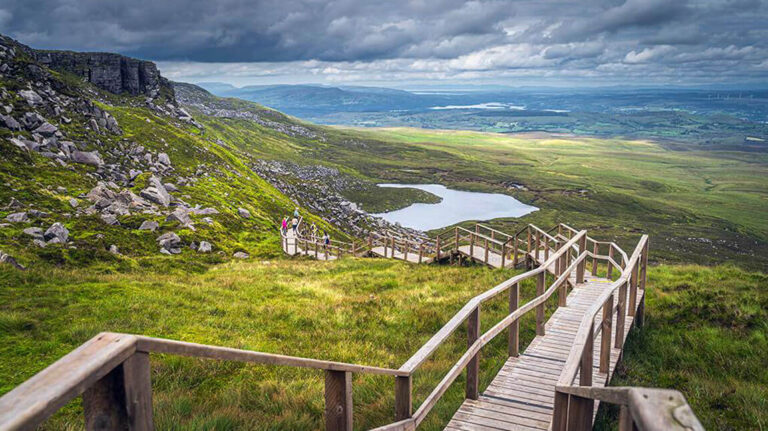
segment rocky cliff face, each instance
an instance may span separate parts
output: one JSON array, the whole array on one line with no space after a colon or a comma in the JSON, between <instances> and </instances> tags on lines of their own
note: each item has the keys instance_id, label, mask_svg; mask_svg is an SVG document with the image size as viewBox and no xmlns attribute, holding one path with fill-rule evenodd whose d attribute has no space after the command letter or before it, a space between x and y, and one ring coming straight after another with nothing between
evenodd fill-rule
<instances>
[{"instance_id":1,"label":"rocky cliff face","mask_svg":"<svg viewBox=\"0 0 768 431\"><path fill-rule=\"evenodd\" d=\"M55 70L70 72L80 76L102 89L117 94L145 95L149 97L156 97L164 85L170 88L167 82L161 76L154 63L126 57L117 54L105 53L81 53L65 51L43 51L31 50L31 55L41 64Z\"/></svg>"},{"instance_id":2,"label":"rocky cliff face","mask_svg":"<svg viewBox=\"0 0 768 431\"><path fill-rule=\"evenodd\" d=\"M155 98L162 93L175 103L173 88L170 82L161 76L155 64L151 62L127 57L112 53L98 53L63 51L36 50L15 41L7 37L0 35L0 45L23 52L33 60L41 65L60 72L68 72L76 75L102 89L115 94L127 94L135 96L144 95L151 98Z\"/></svg>"}]
</instances>

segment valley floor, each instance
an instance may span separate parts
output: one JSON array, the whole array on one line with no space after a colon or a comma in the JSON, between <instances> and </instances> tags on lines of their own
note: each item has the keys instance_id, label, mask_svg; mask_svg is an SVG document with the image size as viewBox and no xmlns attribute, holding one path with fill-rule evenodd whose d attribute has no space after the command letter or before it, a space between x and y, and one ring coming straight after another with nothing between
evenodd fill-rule
<instances>
[{"instance_id":1,"label":"valley floor","mask_svg":"<svg viewBox=\"0 0 768 431\"><path fill-rule=\"evenodd\" d=\"M377 259L343 259L333 262L279 259L270 261L234 262L195 271L183 267L131 271L34 268L24 273L0 266L0 386L0 394L5 393L100 331L125 332L269 352L398 368L469 299L515 273L482 268L415 265ZM646 329L630 333L626 360L616 383L680 388L708 429L757 429L768 422L765 353L768 349L768 279L764 274L750 273L732 267L660 266L650 269ZM321 429L323 404L321 372L152 355L155 418L157 429ZM393 382L387 377L354 376L355 423L361 430L389 422L393 413ZM466 342L460 334L439 350L414 379L414 403L419 404L463 351ZM458 380L421 429L441 429L463 399L463 382ZM488 384L505 359L506 345L499 339L483 350L481 389ZM75 401L49 421L45 429L76 429L82 422L81 404ZM506 301L498 300L483 309L483 330L499 320L505 311ZM534 337L533 320L525 319L520 327L523 347ZM523 301L534 297L534 285L523 284Z\"/></svg>"}]
</instances>

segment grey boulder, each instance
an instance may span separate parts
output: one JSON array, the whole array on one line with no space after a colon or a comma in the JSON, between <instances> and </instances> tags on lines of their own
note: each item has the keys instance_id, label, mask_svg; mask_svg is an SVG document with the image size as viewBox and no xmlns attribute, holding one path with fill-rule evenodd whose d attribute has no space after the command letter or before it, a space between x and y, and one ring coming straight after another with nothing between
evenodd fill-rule
<instances>
[{"instance_id":1,"label":"grey boulder","mask_svg":"<svg viewBox=\"0 0 768 431\"><path fill-rule=\"evenodd\" d=\"M100 156L98 151L87 152L79 151L74 151L71 156L71 160L74 162L93 166L98 167L102 166L104 163Z\"/></svg>"},{"instance_id":2,"label":"grey boulder","mask_svg":"<svg viewBox=\"0 0 768 431\"><path fill-rule=\"evenodd\" d=\"M8 129L18 131L22 129L21 124L17 121L10 115L0 115L0 125L1 125Z\"/></svg>"},{"instance_id":3,"label":"grey boulder","mask_svg":"<svg viewBox=\"0 0 768 431\"><path fill-rule=\"evenodd\" d=\"M165 249L173 252L173 250L179 248L177 247L181 244L181 240L179 236L173 232L169 232L164 234L157 238L158 243L162 249Z\"/></svg>"},{"instance_id":4,"label":"grey boulder","mask_svg":"<svg viewBox=\"0 0 768 431\"><path fill-rule=\"evenodd\" d=\"M17 212L19 213L14 213L10 214L6 217L6 221L13 223L19 223L26 222L29 220L28 215L26 212Z\"/></svg>"},{"instance_id":5,"label":"grey boulder","mask_svg":"<svg viewBox=\"0 0 768 431\"><path fill-rule=\"evenodd\" d=\"M238 214L242 217L248 219L251 217L251 216L250 212L246 209L242 208L238 208Z\"/></svg>"},{"instance_id":6,"label":"grey boulder","mask_svg":"<svg viewBox=\"0 0 768 431\"><path fill-rule=\"evenodd\" d=\"M171 199L171 197L158 177L152 176L149 180L149 186L140 192L140 196L150 201L165 207L169 206Z\"/></svg>"},{"instance_id":7,"label":"grey boulder","mask_svg":"<svg viewBox=\"0 0 768 431\"><path fill-rule=\"evenodd\" d=\"M57 242L62 243L66 243L68 239L69 233L68 229L61 224L57 222L47 229L44 235L44 239L49 243L55 243Z\"/></svg>"},{"instance_id":8,"label":"grey boulder","mask_svg":"<svg viewBox=\"0 0 768 431\"><path fill-rule=\"evenodd\" d=\"M154 232L154 231L158 229L159 225L157 222L147 220L143 222L139 228L139 230L146 230Z\"/></svg>"},{"instance_id":9,"label":"grey boulder","mask_svg":"<svg viewBox=\"0 0 768 431\"><path fill-rule=\"evenodd\" d=\"M249 258L249 255L247 253L243 252L237 252L232 255L236 258L241 259L245 259Z\"/></svg>"},{"instance_id":10,"label":"grey boulder","mask_svg":"<svg viewBox=\"0 0 768 431\"><path fill-rule=\"evenodd\" d=\"M201 241L201 242L198 248L198 252L203 253L208 253L212 251L212 246L209 242L205 241Z\"/></svg>"},{"instance_id":11,"label":"grey boulder","mask_svg":"<svg viewBox=\"0 0 768 431\"><path fill-rule=\"evenodd\" d=\"M47 122L45 122L42 124L33 131L33 133L37 133L44 137L51 137L55 135L59 128Z\"/></svg>"}]
</instances>

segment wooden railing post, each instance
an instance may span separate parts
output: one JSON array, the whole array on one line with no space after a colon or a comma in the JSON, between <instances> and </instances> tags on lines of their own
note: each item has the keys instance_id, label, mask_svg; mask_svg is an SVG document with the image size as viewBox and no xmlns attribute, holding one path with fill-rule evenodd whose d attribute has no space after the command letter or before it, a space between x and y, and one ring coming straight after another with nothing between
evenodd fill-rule
<instances>
[{"instance_id":1,"label":"wooden railing post","mask_svg":"<svg viewBox=\"0 0 768 431\"><path fill-rule=\"evenodd\" d=\"M326 431L353 431L353 418L352 389L352 372L325 370L325 417Z\"/></svg>"},{"instance_id":2,"label":"wooden railing post","mask_svg":"<svg viewBox=\"0 0 768 431\"><path fill-rule=\"evenodd\" d=\"M556 390L555 394L553 410L552 426L551 431L568 431L568 415L570 395Z\"/></svg>"},{"instance_id":3,"label":"wooden railing post","mask_svg":"<svg viewBox=\"0 0 768 431\"><path fill-rule=\"evenodd\" d=\"M145 352L136 352L130 357L85 391L82 396L86 431L114 430L147 431L153 430L152 401L149 354Z\"/></svg>"},{"instance_id":4,"label":"wooden railing post","mask_svg":"<svg viewBox=\"0 0 768 431\"><path fill-rule=\"evenodd\" d=\"M440 252L441 254L440 245L440 238L439 234L436 238L436 261L440 262L439 261L441 257Z\"/></svg>"},{"instance_id":5,"label":"wooden railing post","mask_svg":"<svg viewBox=\"0 0 768 431\"><path fill-rule=\"evenodd\" d=\"M616 329L617 327L614 346L619 349L623 346L626 311L627 289L627 283L623 282L619 289L619 293L617 314Z\"/></svg>"},{"instance_id":6,"label":"wooden railing post","mask_svg":"<svg viewBox=\"0 0 768 431\"><path fill-rule=\"evenodd\" d=\"M599 252L599 246L597 242L596 241L594 242L593 251L592 270L592 274L593 276L597 276L598 266L598 261L597 256Z\"/></svg>"},{"instance_id":7,"label":"wooden railing post","mask_svg":"<svg viewBox=\"0 0 768 431\"><path fill-rule=\"evenodd\" d=\"M579 284L584 282L585 269L586 263L586 258L581 260L581 262L577 265L576 274L576 283ZM586 249L586 235L583 235L579 240L579 245L578 243L579 250L579 254L582 254Z\"/></svg>"},{"instance_id":8,"label":"wooden railing post","mask_svg":"<svg viewBox=\"0 0 768 431\"><path fill-rule=\"evenodd\" d=\"M594 411L594 400L590 398L584 398L576 396L571 396L570 401L567 430L586 431L591 430ZM579 382L580 386L592 386L593 380L593 361L594 339L594 327L590 324L581 358L580 367L580 377Z\"/></svg>"},{"instance_id":9,"label":"wooden railing post","mask_svg":"<svg viewBox=\"0 0 768 431\"><path fill-rule=\"evenodd\" d=\"M458 227L456 227L455 230L455 249L458 253L459 247L459 234Z\"/></svg>"},{"instance_id":10,"label":"wooden railing post","mask_svg":"<svg viewBox=\"0 0 768 431\"><path fill-rule=\"evenodd\" d=\"M485 252L484 255L484 262L487 266L489 255L488 240L486 237L484 245Z\"/></svg>"},{"instance_id":11,"label":"wooden railing post","mask_svg":"<svg viewBox=\"0 0 768 431\"><path fill-rule=\"evenodd\" d=\"M395 376L395 421L403 420L412 417L412 376Z\"/></svg>"},{"instance_id":12,"label":"wooden railing post","mask_svg":"<svg viewBox=\"0 0 768 431\"><path fill-rule=\"evenodd\" d=\"M607 274L606 278L610 280L612 279L613 264L611 260L610 259L607 263ZM613 244L609 244L609 249L608 254L609 258L613 260L614 254L614 249Z\"/></svg>"},{"instance_id":13,"label":"wooden railing post","mask_svg":"<svg viewBox=\"0 0 768 431\"><path fill-rule=\"evenodd\" d=\"M600 354L599 369L600 373L606 374L609 372L611 351L611 344L613 309L614 295L611 295L603 307L601 326L601 337Z\"/></svg>"},{"instance_id":14,"label":"wooden railing post","mask_svg":"<svg viewBox=\"0 0 768 431\"><path fill-rule=\"evenodd\" d=\"M514 357L519 356L519 319L511 323L509 327L508 342L508 348L509 356ZM517 310L519 306L520 296L520 290L519 283L516 283L509 288L509 314L510 314Z\"/></svg>"},{"instance_id":15,"label":"wooden railing post","mask_svg":"<svg viewBox=\"0 0 768 431\"><path fill-rule=\"evenodd\" d=\"M569 402L568 416L567 431L588 431L592 430L592 423L594 412L594 400L590 398L584 398L577 396L571 396Z\"/></svg>"},{"instance_id":16,"label":"wooden railing post","mask_svg":"<svg viewBox=\"0 0 768 431\"><path fill-rule=\"evenodd\" d=\"M544 302L543 302L536 306L536 335L545 335L545 317ZM537 276L536 281L536 293L537 297L542 295L545 290L546 275L546 271L542 270Z\"/></svg>"},{"instance_id":17,"label":"wooden railing post","mask_svg":"<svg viewBox=\"0 0 768 431\"><path fill-rule=\"evenodd\" d=\"M527 229L527 253L530 254L532 250L532 237L530 224Z\"/></svg>"},{"instance_id":18,"label":"wooden railing post","mask_svg":"<svg viewBox=\"0 0 768 431\"><path fill-rule=\"evenodd\" d=\"M469 237L470 235L470 243L469 254L471 259L474 259L474 240L475 236L470 232Z\"/></svg>"},{"instance_id":19,"label":"wooden railing post","mask_svg":"<svg viewBox=\"0 0 768 431\"><path fill-rule=\"evenodd\" d=\"M645 291L645 288L647 280L647 269L649 249L649 244L647 238L642 253L641 262L641 273L639 283L640 281L640 289Z\"/></svg>"},{"instance_id":20,"label":"wooden railing post","mask_svg":"<svg viewBox=\"0 0 768 431\"><path fill-rule=\"evenodd\" d=\"M555 276L558 277L561 275L561 268L563 267L562 256L559 256L555 261ZM556 242L556 247L558 250L562 247L564 243L561 240L557 239ZM545 255L545 259L547 258Z\"/></svg>"},{"instance_id":21,"label":"wooden railing post","mask_svg":"<svg viewBox=\"0 0 768 431\"><path fill-rule=\"evenodd\" d=\"M639 261L636 262L630 270L630 280L629 297L628 308L627 306L629 316L634 316L636 307L637 299L638 276L639 266Z\"/></svg>"},{"instance_id":22,"label":"wooden railing post","mask_svg":"<svg viewBox=\"0 0 768 431\"><path fill-rule=\"evenodd\" d=\"M514 241L513 246L514 244L513 253L513 268L517 268L517 267L519 260L518 253L519 243L519 239L517 235L514 237Z\"/></svg>"},{"instance_id":23,"label":"wooden railing post","mask_svg":"<svg viewBox=\"0 0 768 431\"><path fill-rule=\"evenodd\" d=\"M479 357L480 353L479 352L467 363L466 398L470 399L477 400L479 396ZM467 320L467 344L469 348L480 336L480 306L478 305L468 317Z\"/></svg>"},{"instance_id":24,"label":"wooden railing post","mask_svg":"<svg viewBox=\"0 0 768 431\"><path fill-rule=\"evenodd\" d=\"M503 243L502 245L501 256L501 267L503 270L506 266L506 254L507 252L506 247L506 243Z\"/></svg>"},{"instance_id":25,"label":"wooden railing post","mask_svg":"<svg viewBox=\"0 0 768 431\"><path fill-rule=\"evenodd\" d=\"M537 266L539 262L539 249L541 245L541 235L539 231L537 229L535 237L535 246L534 255Z\"/></svg>"}]
</instances>

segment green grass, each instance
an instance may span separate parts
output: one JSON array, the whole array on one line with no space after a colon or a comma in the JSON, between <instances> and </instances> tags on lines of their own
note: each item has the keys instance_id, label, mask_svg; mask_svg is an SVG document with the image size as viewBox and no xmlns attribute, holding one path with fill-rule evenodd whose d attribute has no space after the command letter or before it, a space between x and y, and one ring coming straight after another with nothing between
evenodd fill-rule
<instances>
[{"instance_id":1,"label":"green grass","mask_svg":"<svg viewBox=\"0 0 768 431\"><path fill-rule=\"evenodd\" d=\"M624 359L612 384L669 388L679 390L684 394L706 429L728 430L765 429L768 424L768 311L768 276L763 273L749 273L732 266L705 267L697 266L663 266L649 271L649 284L646 306L646 325L641 331L633 330L626 345ZM611 414L602 418L600 429L608 429L604 420L617 414L613 408Z\"/></svg>"},{"instance_id":2,"label":"green grass","mask_svg":"<svg viewBox=\"0 0 768 431\"><path fill-rule=\"evenodd\" d=\"M0 393L5 393L100 331L124 332L284 354L398 368L470 298L510 276L510 272L493 271L478 267L417 266L382 260L346 259L329 264L303 260L224 264L198 274L170 269L104 274L80 270L29 271L24 273L0 268L0 332L4 341L0 347ZM323 403L322 373L318 371L190 359L161 355L152 355L155 412L158 429L321 429ZM387 377L354 375L355 420L360 430L389 422L393 414L393 380ZM414 396L420 403L466 347L463 329L415 374ZM462 382L457 382L423 429L438 429L451 415L463 398ZM81 404L75 401L50 421L46 429L74 428L81 420ZM503 337L486 350L484 381L488 382L504 359ZM499 320L507 304L505 296L484 309L484 329ZM534 337L531 318L524 323L523 340ZM527 299L534 295L534 285L526 284L523 289Z\"/></svg>"},{"instance_id":3,"label":"green grass","mask_svg":"<svg viewBox=\"0 0 768 431\"><path fill-rule=\"evenodd\" d=\"M0 333L4 341L0 348L0 395L14 387L100 331L116 331L276 353L398 368L470 298L514 274L477 267L420 266L384 260L348 259L330 263L281 259L272 261L227 263L194 273L171 267L97 274L94 270L37 270L19 272L0 267ZM708 429L757 429L766 422L766 342L767 276L730 267L665 266L650 268L646 328L631 334L617 384L670 387L682 390ZM158 429L322 429L322 374L318 371L152 355L155 418ZM390 422L393 412L393 379L379 376L354 375L355 429L364 429ZM414 405L421 403L467 346L462 328L415 374ZM463 399L463 378L459 378L420 429L435 430L443 427ZM501 336L484 349L481 364L481 388L486 386L505 359L505 339ZM75 400L48 422L45 429L76 429L82 421L82 406ZM482 327L485 331L505 314L505 294L483 306ZM534 337L532 314L522 322L522 346ZM523 284L524 300L534 297L534 285Z\"/></svg>"}]
</instances>

